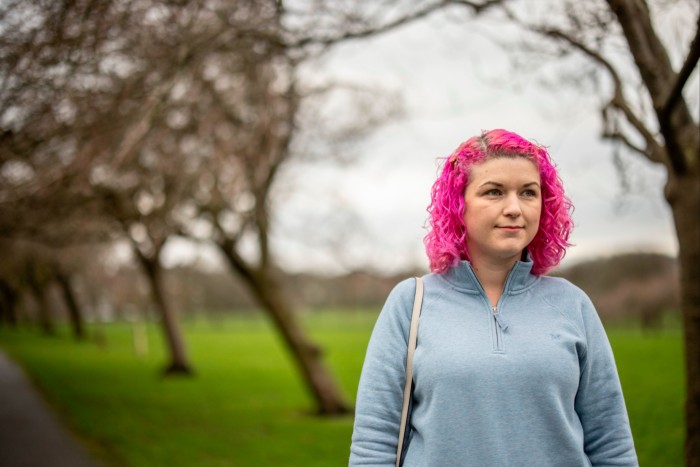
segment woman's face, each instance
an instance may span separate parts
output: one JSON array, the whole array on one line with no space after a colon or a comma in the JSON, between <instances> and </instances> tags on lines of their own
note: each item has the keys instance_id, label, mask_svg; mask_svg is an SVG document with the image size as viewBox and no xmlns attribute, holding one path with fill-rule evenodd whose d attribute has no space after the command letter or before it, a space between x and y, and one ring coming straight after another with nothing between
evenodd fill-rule
<instances>
[{"instance_id":1,"label":"woman's face","mask_svg":"<svg viewBox=\"0 0 700 467\"><path fill-rule=\"evenodd\" d=\"M488 159L471 167L469 180L465 193L465 211L464 220L467 227L467 245L472 262L484 261L489 262L516 261L538 231L542 203L541 196L541 182L538 169L532 161L523 157Z\"/></svg>"}]
</instances>

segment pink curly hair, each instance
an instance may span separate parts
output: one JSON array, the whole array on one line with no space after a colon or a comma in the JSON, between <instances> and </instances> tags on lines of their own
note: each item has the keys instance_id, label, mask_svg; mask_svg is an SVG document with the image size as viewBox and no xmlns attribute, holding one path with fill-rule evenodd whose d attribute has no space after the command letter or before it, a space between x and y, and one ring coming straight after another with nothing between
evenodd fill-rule
<instances>
[{"instance_id":1,"label":"pink curly hair","mask_svg":"<svg viewBox=\"0 0 700 467\"><path fill-rule=\"evenodd\" d=\"M447 160L431 191L431 203L427 209L430 216L428 234L423 238L430 263L430 268L433 272L440 273L455 265L460 260L470 260L467 245L467 227L464 222L465 199L464 194L468 183L470 167L487 159L505 157L524 157L533 161L538 168L541 180L542 209L538 231L527 249L533 262L532 274L543 275L558 264L564 256L566 248L571 245L568 241L573 225L571 217L572 203L565 194L561 180L545 148L529 141L514 133L500 129L481 132L481 136L473 137L460 145Z\"/></svg>"}]
</instances>

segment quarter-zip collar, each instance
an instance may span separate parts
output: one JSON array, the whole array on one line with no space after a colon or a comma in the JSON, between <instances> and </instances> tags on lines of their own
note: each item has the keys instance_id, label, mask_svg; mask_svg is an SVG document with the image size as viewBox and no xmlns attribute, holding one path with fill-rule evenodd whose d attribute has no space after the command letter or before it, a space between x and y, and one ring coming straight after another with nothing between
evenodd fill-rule
<instances>
[{"instance_id":1,"label":"quarter-zip collar","mask_svg":"<svg viewBox=\"0 0 700 467\"><path fill-rule=\"evenodd\" d=\"M454 289L472 294L481 293L483 290L473 269L470 262L466 260L462 260L453 267L449 269L441 275ZM504 294L512 294L521 292L531 286L538 280L538 276L531 273L533 262L528 258L522 261L517 261L510 272L505 283Z\"/></svg>"}]
</instances>

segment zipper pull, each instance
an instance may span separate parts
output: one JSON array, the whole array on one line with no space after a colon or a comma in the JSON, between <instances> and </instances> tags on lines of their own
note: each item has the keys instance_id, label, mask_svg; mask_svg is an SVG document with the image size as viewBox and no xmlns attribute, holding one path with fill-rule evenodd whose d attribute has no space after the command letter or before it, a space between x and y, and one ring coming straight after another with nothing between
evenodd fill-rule
<instances>
[{"instance_id":1,"label":"zipper pull","mask_svg":"<svg viewBox=\"0 0 700 467\"><path fill-rule=\"evenodd\" d=\"M493 314L496 321L503 332L507 330L508 326L507 322L504 320L498 312L496 307L494 306L493 305L492 310Z\"/></svg>"}]
</instances>

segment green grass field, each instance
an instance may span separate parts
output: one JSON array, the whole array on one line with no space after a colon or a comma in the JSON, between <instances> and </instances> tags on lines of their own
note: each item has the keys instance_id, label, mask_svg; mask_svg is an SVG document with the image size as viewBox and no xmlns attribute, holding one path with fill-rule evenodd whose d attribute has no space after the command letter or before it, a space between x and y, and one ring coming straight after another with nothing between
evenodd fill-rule
<instances>
[{"instance_id":1,"label":"green grass field","mask_svg":"<svg viewBox=\"0 0 700 467\"><path fill-rule=\"evenodd\" d=\"M90 450L108 466L196 465L201 466L318 466L347 465L352 417L322 419L311 415L312 403L281 343L264 317L249 316L211 323L204 320L184 323L186 339L196 374L194 378L161 378L159 371L165 362L159 330L154 323L147 326L149 353L139 357L134 353L130 324L104 325L105 345L74 342L64 330L55 338L41 337L35 329L0 330L0 345L20 363L72 428L85 440ZM608 331L615 351L641 466L682 466L682 423L683 383L681 337L676 327L648 337L631 328L612 328ZM328 360L348 400L353 400L365 350L375 316L365 312L308 314L303 320L316 341L323 345Z\"/></svg>"}]
</instances>

